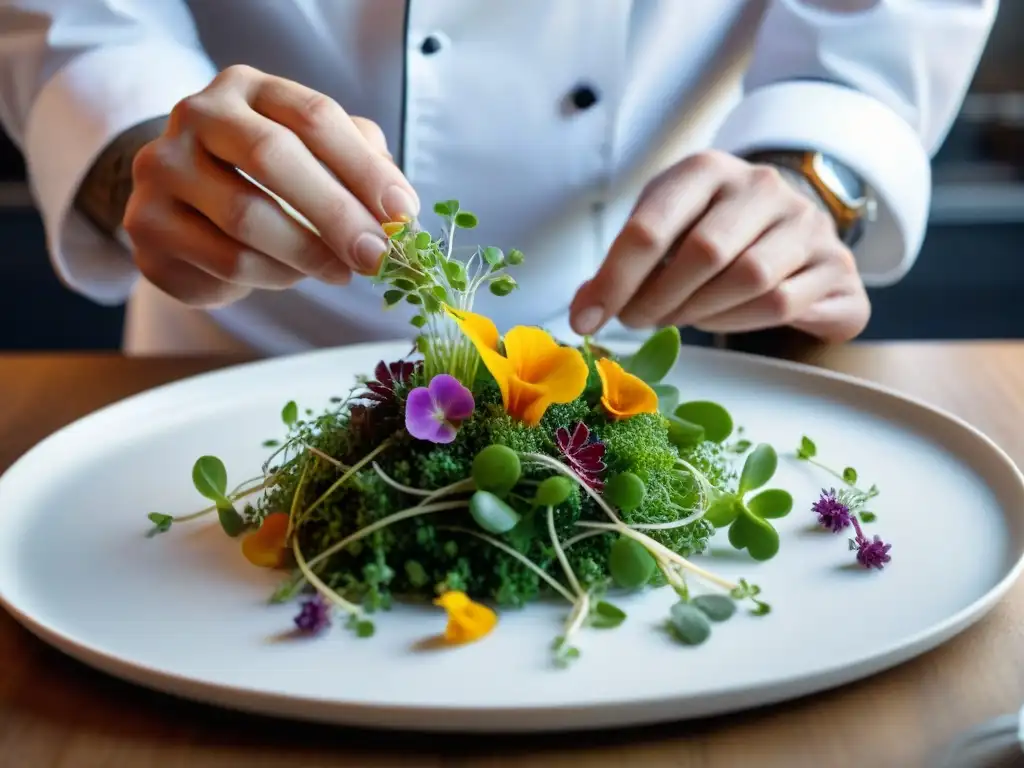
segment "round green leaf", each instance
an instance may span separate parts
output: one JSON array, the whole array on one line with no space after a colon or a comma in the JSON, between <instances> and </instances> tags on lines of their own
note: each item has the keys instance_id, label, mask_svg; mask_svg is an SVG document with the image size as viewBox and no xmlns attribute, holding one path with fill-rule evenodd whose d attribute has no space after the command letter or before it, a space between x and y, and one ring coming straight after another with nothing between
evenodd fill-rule
<instances>
[{"instance_id":1,"label":"round green leaf","mask_svg":"<svg viewBox=\"0 0 1024 768\"><path fill-rule=\"evenodd\" d=\"M236 537L242 533L246 527L245 522L242 518L230 503L218 503L217 510L218 517L221 525L226 534L231 537Z\"/></svg>"},{"instance_id":2,"label":"round green leaf","mask_svg":"<svg viewBox=\"0 0 1024 768\"><path fill-rule=\"evenodd\" d=\"M707 640L711 632L711 625L706 615L700 610L692 605L685 602L680 602L673 605L670 611L669 625L676 639L687 645L699 645Z\"/></svg>"},{"instance_id":3,"label":"round green leaf","mask_svg":"<svg viewBox=\"0 0 1024 768\"><path fill-rule=\"evenodd\" d=\"M412 586L417 587L421 587L425 585L429 579L428 575L422 565L417 560L407 560L404 565L407 578Z\"/></svg>"},{"instance_id":4,"label":"round green leaf","mask_svg":"<svg viewBox=\"0 0 1024 768\"><path fill-rule=\"evenodd\" d=\"M763 443L757 445L747 458L744 464L739 482L738 494L742 496L746 493L761 487L770 480L777 468L777 454L772 446Z\"/></svg>"},{"instance_id":5,"label":"round green leaf","mask_svg":"<svg viewBox=\"0 0 1024 768\"><path fill-rule=\"evenodd\" d=\"M626 613L612 604L604 601L600 601L593 608L589 617L589 624L595 628L614 628L620 625L626 618Z\"/></svg>"},{"instance_id":6,"label":"round green leaf","mask_svg":"<svg viewBox=\"0 0 1024 768\"><path fill-rule=\"evenodd\" d=\"M678 357L681 341L679 331L675 326L668 326L653 333L630 359L624 367L630 373L650 384L660 381L674 366Z\"/></svg>"},{"instance_id":7,"label":"round green leaf","mask_svg":"<svg viewBox=\"0 0 1024 768\"><path fill-rule=\"evenodd\" d=\"M801 459L809 459L814 457L817 452L815 443L810 438L802 436L800 446L797 452L797 457Z\"/></svg>"},{"instance_id":8,"label":"round green leaf","mask_svg":"<svg viewBox=\"0 0 1024 768\"><path fill-rule=\"evenodd\" d=\"M281 414L282 421L289 426L293 425L298 420L298 407L295 401L289 401L283 408Z\"/></svg>"},{"instance_id":9,"label":"round green leaf","mask_svg":"<svg viewBox=\"0 0 1024 768\"><path fill-rule=\"evenodd\" d=\"M566 477L559 475L549 477L540 483L535 494L534 503L542 507L557 507L566 501L572 493L573 483Z\"/></svg>"},{"instance_id":10,"label":"round green leaf","mask_svg":"<svg viewBox=\"0 0 1024 768\"><path fill-rule=\"evenodd\" d=\"M674 415L683 421L699 425L704 429L705 439L716 443L720 443L727 439L732 432L734 427L733 421L727 410L719 404L709 401L691 401L680 405L675 410Z\"/></svg>"},{"instance_id":11,"label":"round green leaf","mask_svg":"<svg viewBox=\"0 0 1024 768\"><path fill-rule=\"evenodd\" d=\"M469 506L471 515L481 528L490 533L501 534L512 530L520 520L518 513L502 500L493 494L486 491L476 491L470 499Z\"/></svg>"},{"instance_id":12,"label":"round green leaf","mask_svg":"<svg viewBox=\"0 0 1024 768\"><path fill-rule=\"evenodd\" d=\"M453 260L445 262L443 269L450 283L454 284L460 282L465 282L466 278L466 273L465 268L461 262Z\"/></svg>"},{"instance_id":13,"label":"round green leaf","mask_svg":"<svg viewBox=\"0 0 1024 768\"><path fill-rule=\"evenodd\" d=\"M682 448L686 448L694 445L700 442L704 439L704 428L700 425L691 423L670 415L665 416L668 423L668 437L671 443L677 447Z\"/></svg>"},{"instance_id":14,"label":"round green leaf","mask_svg":"<svg viewBox=\"0 0 1024 768\"><path fill-rule=\"evenodd\" d=\"M470 212L466 211L462 211L455 215L455 222L457 226L463 229L472 229L476 227L478 223L478 220L476 216Z\"/></svg>"},{"instance_id":15,"label":"round green leaf","mask_svg":"<svg viewBox=\"0 0 1024 768\"><path fill-rule=\"evenodd\" d=\"M739 513L741 507L737 499L731 495L727 495L717 500L713 501L704 516L705 519L717 528L723 528L729 525L735 520Z\"/></svg>"},{"instance_id":16,"label":"round green leaf","mask_svg":"<svg viewBox=\"0 0 1024 768\"><path fill-rule=\"evenodd\" d=\"M368 638L373 636L375 632L375 626L371 621L363 619L357 622L355 630L357 637L362 638Z\"/></svg>"},{"instance_id":17,"label":"round green leaf","mask_svg":"<svg viewBox=\"0 0 1024 768\"><path fill-rule=\"evenodd\" d=\"M642 504L646 491L646 486L638 476L630 472L623 472L610 478L604 486L603 497L611 504L621 510L627 512L635 509Z\"/></svg>"},{"instance_id":18,"label":"round green leaf","mask_svg":"<svg viewBox=\"0 0 1024 768\"><path fill-rule=\"evenodd\" d=\"M484 261L491 266L497 266L503 261L504 255L501 249L493 246L488 246L482 250L481 255Z\"/></svg>"},{"instance_id":19,"label":"round green leaf","mask_svg":"<svg viewBox=\"0 0 1024 768\"><path fill-rule=\"evenodd\" d=\"M656 384L651 387L658 397L659 405L659 412L663 415L668 416L672 414L678 405L680 396L679 390L674 385Z\"/></svg>"},{"instance_id":20,"label":"round green leaf","mask_svg":"<svg viewBox=\"0 0 1024 768\"><path fill-rule=\"evenodd\" d=\"M423 328L427 322L426 318L422 315L415 315L410 319L410 324L417 328Z\"/></svg>"},{"instance_id":21,"label":"round green leaf","mask_svg":"<svg viewBox=\"0 0 1024 768\"><path fill-rule=\"evenodd\" d=\"M512 266L517 266L523 264L525 257L523 252L517 249L511 249L507 255L506 259L508 264Z\"/></svg>"},{"instance_id":22,"label":"round green leaf","mask_svg":"<svg viewBox=\"0 0 1024 768\"><path fill-rule=\"evenodd\" d=\"M385 305L389 307L394 306L401 302L405 296L404 292L400 290L387 290L384 294L384 299Z\"/></svg>"},{"instance_id":23,"label":"round green leaf","mask_svg":"<svg viewBox=\"0 0 1024 768\"><path fill-rule=\"evenodd\" d=\"M517 287L516 281L509 275L501 275L490 282L489 286L490 292L496 296L503 297L508 295L514 291Z\"/></svg>"},{"instance_id":24,"label":"round green leaf","mask_svg":"<svg viewBox=\"0 0 1024 768\"><path fill-rule=\"evenodd\" d=\"M711 621L720 622L725 621L733 616L736 611L736 606L734 601L730 597L723 595L709 594L698 596L692 600L691 604L705 614Z\"/></svg>"},{"instance_id":25,"label":"round green leaf","mask_svg":"<svg viewBox=\"0 0 1024 768\"><path fill-rule=\"evenodd\" d=\"M416 234L414 242L417 249L421 250L429 248L432 241L431 240L430 232L422 231Z\"/></svg>"},{"instance_id":26,"label":"round green leaf","mask_svg":"<svg viewBox=\"0 0 1024 768\"><path fill-rule=\"evenodd\" d=\"M626 589L636 589L647 583L654 573L656 566L655 560L644 546L633 539L624 536L617 539L611 546L608 563L610 573L614 582L620 587Z\"/></svg>"},{"instance_id":27,"label":"round green leaf","mask_svg":"<svg viewBox=\"0 0 1024 768\"><path fill-rule=\"evenodd\" d=\"M225 500L227 485L227 475L225 466L220 459L214 456L202 456L194 464L192 474L193 483L197 491L206 498L216 502Z\"/></svg>"},{"instance_id":28,"label":"round green leaf","mask_svg":"<svg viewBox=\"0 0 1024 768\"><path fill-rule=\"evenodd\" d=\"M748 509L759 517L767 519L785 517L792 510L793 499L790 493L781 489L768 489L756 495L747 502Z\"/></svg>"},{"instance_id":29,"label":"round green leaf","mask_svg":"<svg viewBox=\"0 0 1024 768\"><path fill-rule=\"evenodd\" d=\"M857 483L858 475L857 471L852 467L845 467L842 473L843 481L850 485L854 485Z\"/></svg>"},{"instance_id":30,"label":"round green leaf","mask_svg":"<svg viewBox=\"0 0 1024 768\"><path fill-rule=\"evenodd\" d=\"M729 530L729 541L736 549L746 549L752 558L759 561L769 560L778 552L780 543L777 531L765 520L756 516L744 509L736 518Z\"/></svg>"},{"instance_id":31,"label":"round green leaf","mask_svg":"<svg viewBox=\"0 0 1024 768\"><path fill-rule=\"evenodd\" d=\"M154 524L156 533L163 533L169 530L173 523L173 517L169 515L158 513L150 513L147 518Z\"/></svg>"},{"instance_id":32,"label":"round green leaf","mask_svg":"<svg viewBox=\"0 0 1024 768\"><path fill-rule=\"evenodd\" d=\"M479 452L474 459L472 467L472 477L478 489L490 492L500 497L504 497L517 483L521 475L521 463L519 457L512 449L502 445L490 445Z\"/></svg>"}]
</instances>

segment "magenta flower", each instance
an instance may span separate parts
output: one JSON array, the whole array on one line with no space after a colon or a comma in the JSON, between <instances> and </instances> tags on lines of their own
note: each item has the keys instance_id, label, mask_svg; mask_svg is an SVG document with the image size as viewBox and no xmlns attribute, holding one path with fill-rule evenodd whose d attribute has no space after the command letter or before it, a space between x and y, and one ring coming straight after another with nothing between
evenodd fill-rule
<instances>
[{"instance_id":1,"label":"magenta flower","mask_svg":"<svg viewBox=\"0 0 1024 768\"><path fill-rule=\"evenodd\" d=\"M827 491L822 490L820 498L812 506L812 511L817 514L819 523L825 528L830 529L834 534L851 525L851 516L849 506L838 498L834 489Z\"/></svg>"},{"instance_id":2,"label":"magenta flower","mask_svg":"<svg viewBox=\"0 0 1024 768\"><path fill-rule=\"evenodd\" d=\"M360 398L380 403L390 403L396 399L399 388L407 384L421 366L421 362L416 363L404 361L393 362L388 364L381 360L374 369L375 379L367 382L367 390L359 395Z\"/></svg>"},{"instance_id":3,"label":"magenta flower","mask_svg":"<svg viewBox=\"0 0 1024 768\"><path fill-rule=\"evenodd\" d=\"M603 490L603 482L600 475L606 468L604 460L605 446L601 441L591 435L589 428L582 422L578 422L571 433L565 427L559 427L556 432L556 440L560 450L576 474L593 489L599 491Z\"/></svg>"},{"instance_id":4,"label":"magenta flower","mask_svg":"<svg viewBox=\"0 0 1024 768\"><path fill-rule=\"evenodd\" d=\"M327 628L330 624L330 607L318 593L311 598L303 602L299 614L295 617L294 621L299 631L308 634L316 634Z\"/></svg>"},{"instance_id":5,"label":"magenta flower","mask_svg":"<svg viewBox=\"0 0 1024 768\"><path fill-rule=\"evenodd\" d=\"M891 561L891 556L888 554L892 544L887 544L876 534L872 540L868 540L864 534L856 517L852 517L851 521L856 531L856 538L850 540L850 549L857 549L857 561L865 568L875 568L881 570L885 564Z\"/></svg>"},{"instance_id":6,"label":"magenta flower","mask_svg":"<svg viewBox=\"0 0 1024 768\"><path fill-rule=\"evenodd\" d=\"M441 444L451 443L455 438L460 423L471 416L476 405L472 393L455 378L447 374L439 374L432 379L427 387L418 387L409 392L407 400L405 422L407 430L414 438Z\"/></svg>"}]
</instances>

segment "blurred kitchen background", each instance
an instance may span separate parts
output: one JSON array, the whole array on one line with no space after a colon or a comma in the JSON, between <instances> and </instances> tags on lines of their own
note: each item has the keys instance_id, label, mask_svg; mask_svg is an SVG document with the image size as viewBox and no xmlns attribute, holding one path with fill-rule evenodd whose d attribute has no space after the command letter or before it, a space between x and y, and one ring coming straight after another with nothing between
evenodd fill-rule
<instances>
[{"instance_id":1,"label":"blurred kitchen background","mask_svg":"<svg viewBox=\"0 0 1024 768\"><path fill-rule=\"evenodd\" d=\"M1024 136L1024 50L1018 36L1024 25L1024 0L1003 0L992 37L960 116L934 164L934 195L929 232L915 267L898 286L872 291L873 317L863 339L943 339L1024 337ZM122 309L97 306L64 288L55 277L46 254L42 229L24 182L24 168L19 154L0 132L0 303L0 350L117 349L120 344Z\"/></svg>"}]
</instances>

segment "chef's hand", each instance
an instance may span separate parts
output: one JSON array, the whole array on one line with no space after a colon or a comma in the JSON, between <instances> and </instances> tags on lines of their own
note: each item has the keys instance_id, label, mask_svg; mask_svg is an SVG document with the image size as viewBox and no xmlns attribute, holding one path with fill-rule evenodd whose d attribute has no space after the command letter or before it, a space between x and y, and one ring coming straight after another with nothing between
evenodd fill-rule
<instances>
[{"instance_id":1,"label":"chef's hand","mask_svg":"<svg viewBox=\"0 0 1024 768\"><path fill-rule=\"evenodd\" d=\"M572 321L575 332L590 335L615 316L628 327L678 325L718 333L737 333L788 325L827 342L844 342L861 334L869 319L870 305L850 250L838 239L833 219L770 167L751 164L732 155L711 151L694 155L668 170L647 187L595 277L579 289L572 306Z\"/></svg>"},{"instance_id":2,"label":"chef's hand","mask_svg":"<svg viewBox=\"0 0 1024 768\"><path fill-rule=\"evenodd\" d=\"M143 275L163 291L193 306L217 306L235 301L256 289L284 289L309 276L340 285L349 282L352 272L374 274L386 247L381 222L418 215L419 199L388 153L382 130L370 120L350 116L334 101L301 85L242 66L227 68L204 91L183 100L174 108L163 136L145 146L134 158L133 191L122 223L134 246L134 258ZM319 237L287 214L272 198L238 173L237 167L285 200L319 230Z\"/></svg>"}]
</instances>

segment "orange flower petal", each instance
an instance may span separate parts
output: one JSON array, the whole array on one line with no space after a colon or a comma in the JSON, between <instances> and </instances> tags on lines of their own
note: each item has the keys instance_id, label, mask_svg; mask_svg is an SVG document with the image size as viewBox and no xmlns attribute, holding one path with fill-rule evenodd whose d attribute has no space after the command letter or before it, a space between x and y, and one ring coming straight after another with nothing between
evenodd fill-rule
<instances>
[{"instance_id":1,"label":"orange flower petal","mask_svg":"<svg viewBox=\"0 0 1024 768\"><path fill-rule=\"evenodd\" d=\"M386 222L382 224L383 232L389 237L402 230L406 226L406 222L400 221L394 222Z\"/></svg>"},{"instance_id":2,"label":"orange flower petal","mask_svg":"<svg viewBox=\"0 0 1024 768\"><path fill-rule=\"evenodd\" d=\"M242 550L245 557L253 564L260 567L273 568L281 567L287 562L289 553L286 547L286 536L288 528L289 518L288 513L278 512L266 516L258 529L245 537L242 542Z\"/></svg>"},{"instance_id":3,"label":"orange flower petal","mask_svg":"<svg viewBox=\"0 0 1024 768\"><path fill-rule=\"evenodd\" d=\"M601 402L609 413L618 420L643 413L658 413L658 397L652 388L639 378L627 372L616 362L608 358L602 358L597 361L596 365L602 384L603 392Z\"/></svg>"},{"instance_id":4,"label":"orange flower petal","mask_svg":"<svg viewBox=\"0 0 1024 768\"><path fill-rule=\"evenodd\" d=\"M444 636L447 643L462 644L479 640L491 632L497 623L497 614L486 606L473 602L463 592L449 591L437 598L434 603L444 608L448 615L448 621Z\"/></svg>"},{"instance_id":5,"label":"orange flower petal","mask_svg":"<svg viewBox=\"0 0 1024 768\"><path fill-rule=\"evenodd\" d=\"M551 401L557 403L567 403L576 399L584 390L588 376L588 367L581 353L574 348L561 346L546 332L538 328L518 326L511 329L505 336L506 355L512 364L518 377L526 382L544 387L551 390Z\"/></svg>"},{"instance_id":6,"label":"orange flower petal","mask_svg":"<svg viewBox=\"0 0 1024 768\"><path fill-rule=\"evenodd\" d=\"M443 308L475 346L484 364L496 381L502 394L503 402L507 404L510 396L509 382L513 372L509 361L498 352L499 336L497 328L491 320L481 315L461 310L456 310L445 304Z\"/></svg>"}]
</instances>

